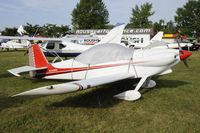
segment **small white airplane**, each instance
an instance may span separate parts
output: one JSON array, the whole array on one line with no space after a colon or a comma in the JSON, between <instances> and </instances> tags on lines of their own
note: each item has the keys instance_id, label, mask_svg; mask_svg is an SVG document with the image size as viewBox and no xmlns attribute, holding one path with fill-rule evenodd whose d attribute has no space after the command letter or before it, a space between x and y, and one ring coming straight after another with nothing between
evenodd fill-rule
<instances>
[{"instance_id":1,"label":"small white airplane","mask_svg":"<svg viewBox=\"0 0 200 133\"><path fill-rule=\"evenodd\" d=\"M0 49L6 50L5 49L7 50L14 49L22 49L27 48L30 43L28 40L20 39L16 39L18 38L11 40L10 40L6 42L1 43ZM17 32L21 35L22 35L27 32L24 30L22 24L17 30ZM3 39L10 39L5 36L5 38L0 38Z\"/></svg>"},{"instance_id":2,"label":"small white airplane","mask_svg":"<svg viewBox=\"0 0 200 133\"><path fill-rule=\"evenodd\" d=\"M105 44L97 45L85 51L78 56L72 59L59 62L55 63L49 63L40 48L37 44L32 45L29 49L29 66L26 66L9 70L8 71L16 76L21 76L18 74L25 72L30 72L31 77L47 79L78 80L71 82L46 86L27 91L14 95L14 96L37 95L47 95L60 94L83 90L96 86L110 83L118 81L125 79L133 79L140 78L139 82L134 90L129 90L116 95L113 97L120 99L131 101L139 99L141 96L139 89L142 87L151 88L155 86L156 82L150 79L153 75L162 75L167 74L172 72L171 67L172 67L182 60L183 61L191 55L191 53L187 51L183 50L171 49L147 49L133 50L118 44L111 44L107 43Z\"/></svg>"}]
</instances>

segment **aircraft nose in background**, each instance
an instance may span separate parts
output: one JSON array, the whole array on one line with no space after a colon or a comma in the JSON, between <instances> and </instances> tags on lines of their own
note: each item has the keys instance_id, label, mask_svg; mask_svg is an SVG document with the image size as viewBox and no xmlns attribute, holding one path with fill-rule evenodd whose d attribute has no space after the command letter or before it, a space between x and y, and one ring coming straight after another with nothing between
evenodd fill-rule
<instances>
[{"instance_id":1,"label":"aircraft nose in background","mask_svg":"<svg viewBox=\"0 0 200 133\"><path fill-rule=\"evenodd\" d=\"M180 58L181 60L185 60L187 58L192 55L192 53L188 51L184 50L181 50L180 53Z\"/></svg>"}]
</instances>

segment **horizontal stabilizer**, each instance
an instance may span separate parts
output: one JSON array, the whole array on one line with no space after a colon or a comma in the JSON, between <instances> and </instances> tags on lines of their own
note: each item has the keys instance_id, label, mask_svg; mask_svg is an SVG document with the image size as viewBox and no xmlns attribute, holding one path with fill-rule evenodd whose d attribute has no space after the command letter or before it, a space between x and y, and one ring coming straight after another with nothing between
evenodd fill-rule
<instances>
[{"instance_id":1,"label":"horizontal stabilizer","mask_svg":"<svg viewBox=\"0 0 200 133\"><path fill-rule=\"evenodd\" d=\"M40 70L47 69L47 67L37 68L29 66L22 66L24 67L20 67L8 70L8 72L9 72L14 75L19 77L20 76L19 73L30 72L31 71Z\"/></svg>"},{"instance_id":2,"label":"horizontal stabilizer","mask_svg":"<svg viewBox=\"0 0 200 133\"><path fill-rule=\"evenodd\" d=\"M17 96L34 95L47 95L60 94L72 92L85 89L96 86L110 83L121 80L133 77L133 74L125 73L123 74L119 74L113 75L102 77L87 79L65 83L55 85L51 85L34 89L15 95L13 96Z\"/></svg>"}]
</instances>

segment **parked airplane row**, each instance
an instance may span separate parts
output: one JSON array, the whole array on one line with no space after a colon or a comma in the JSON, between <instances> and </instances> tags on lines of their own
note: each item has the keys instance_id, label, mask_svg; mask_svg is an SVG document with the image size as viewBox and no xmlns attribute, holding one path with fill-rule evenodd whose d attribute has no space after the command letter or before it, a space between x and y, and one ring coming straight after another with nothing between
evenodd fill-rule
<instances>
[{"instance_id":1,"label":"parked airplane row","mask_svg":"<svg viewBox=\"0 0 200 133\"><path fill-rule=\"evenodd\" d=\"M66 38L49 38L29 37L20 37L4 36L0 36L0 39L29 40L25 43L14 43L11 41L4 43L0 46L0 48L7 48L5 49L13 48L17 49L18 48L24 48L28 46L29 42L30 41L40 40L45 42L41 44L42 49L46 56L53 56L57 55L63 57L75 56L92 47L94 46L92 45L83 45L71 42ZM125 25L121 25L112 29L101 41L95 44L96 45L106 43L117 43L122 45L126 45L128 47L136 49L145 48L166 48L164 47L173 48L179 48L178 43L170 43L162 42L162 40L163 32L159 32L152 38L148 44L141 45L133 42L129 41L126 43L121 43L122 34L125 27ZM182 47L191 47L192 45L193 44L187 43L180 43L181 48ZM18 31L21 34L25 32L21 26L20 27Z\"/></svg>"}]
</instances>

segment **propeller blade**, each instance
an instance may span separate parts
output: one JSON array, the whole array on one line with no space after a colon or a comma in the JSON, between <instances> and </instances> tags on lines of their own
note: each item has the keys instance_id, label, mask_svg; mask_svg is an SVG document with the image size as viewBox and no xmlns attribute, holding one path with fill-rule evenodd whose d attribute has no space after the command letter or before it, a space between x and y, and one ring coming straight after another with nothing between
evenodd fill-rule
<instances>
[{"instance_id":1,"label":"propeller blade","mask_svg":"<svg viewBox=\"0 0 200 133\"><path fill-rule=\"evenodd\" d=\"M28 54L28 50L27 49L24 53L24 56Z\"/></svg>"},{"instance_id":2,"label":"propeller blade","mask_svg":"<svg viewBox=\"0 0 200 133\"><path fill-rule=\"evenodd\" d=\"M188 51L184 50L181 50L180 53L180 60L182 60L184 64L188 69L189 67L189 66L186 59L190 56L192 55L192 53Z\"/></svg>"},{"instance_id":3,"label":"propeller blade","mask_svg":"<svg viewBox=\"0 0 200 133\"><path fill-rule=\"evenodd\" d=\"M189 66L187 60L185 60L187 59L183 60L184 65L188 68L189 68Z\"/></svg>"}]
</instances>

